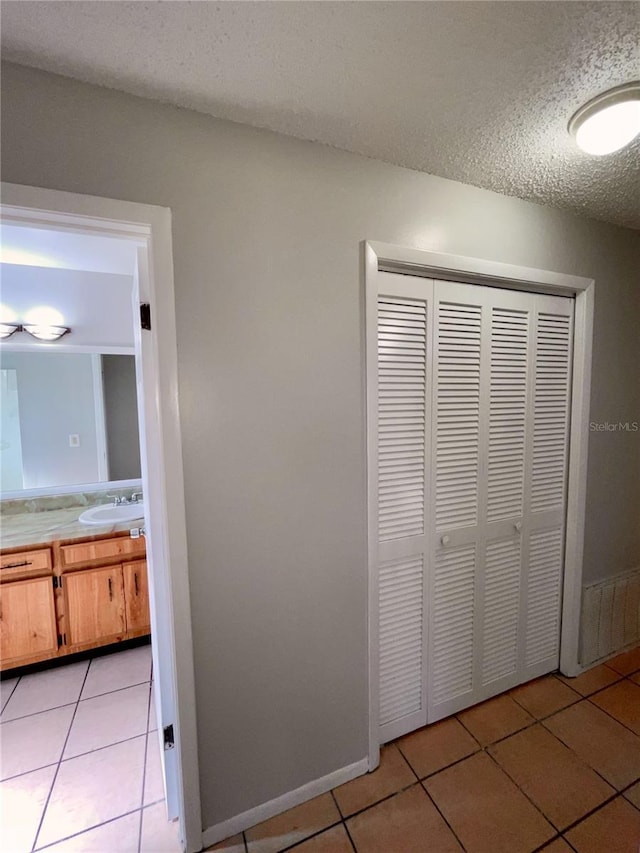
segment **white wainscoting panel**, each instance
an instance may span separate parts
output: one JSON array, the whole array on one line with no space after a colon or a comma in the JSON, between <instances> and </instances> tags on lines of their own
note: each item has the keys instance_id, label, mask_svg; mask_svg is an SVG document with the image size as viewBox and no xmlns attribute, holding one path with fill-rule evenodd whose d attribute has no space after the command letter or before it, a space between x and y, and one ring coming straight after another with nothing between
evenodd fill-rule
<instances>
[{"instance_id":1,"label":"white wainscoting panel","mask_svg":"<svg viewBox=\"0 0 640 853\"><path fill-rule=\"evenodd\" d=\"M586 586L583 590L582 615L581 666L586 667L607 658L640 640L640 567L605 581Z\"/></svg>"}]
</instances>

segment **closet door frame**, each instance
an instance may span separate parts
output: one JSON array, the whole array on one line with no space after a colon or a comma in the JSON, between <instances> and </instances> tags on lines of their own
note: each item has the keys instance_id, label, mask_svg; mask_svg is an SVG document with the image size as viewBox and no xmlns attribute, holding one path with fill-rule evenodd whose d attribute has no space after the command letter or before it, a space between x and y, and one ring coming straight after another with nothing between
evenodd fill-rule
<instances>
[{"instance_id":1,"label":"closet door frame","mask_svg":"<svg viewBox=\"0 0 640 853\"><path fill-rule=\"evenodd\" d=\"M569 459L567 485L562 620L560 643L560 672L570 677L580 674L579 645L589 428L589 413L595 283L592 279L487 260L427 251L365 240L361 244L361 264L365 309L365 381L367 424L368 573L369 731L369 771L373 770L379 765L378 577L377 483L373 474L376 470L377 440L375 433L377 398L376 372L377 354L377 325L378 271L401 273L422 277L575 298L569 444Z\"/></svg>"}]
</instances>

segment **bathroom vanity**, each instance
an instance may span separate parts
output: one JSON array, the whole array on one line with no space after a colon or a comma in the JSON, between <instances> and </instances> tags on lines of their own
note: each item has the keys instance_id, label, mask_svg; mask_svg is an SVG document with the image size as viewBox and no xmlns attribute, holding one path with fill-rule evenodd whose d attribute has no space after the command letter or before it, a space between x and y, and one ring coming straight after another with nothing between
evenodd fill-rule
<instances>
[{"instance_id":1,"label":"bathroom vanity","mask_svg":"<svg viewBox=\"0 0 640 853\"><path fill-rule=\"evenodd\" d=\"M48 513L33 513L33 530L21 536L27 543L4 548L0 553L0 670L6 670L150 634L145 536L133 538L129 529L87 534L87 529L81 525L62 525L58 532L59 538L52 538L51 529L38 532L37 526ZM3 541L12 540L3 531Z\"/></svg>"}]
</instances>

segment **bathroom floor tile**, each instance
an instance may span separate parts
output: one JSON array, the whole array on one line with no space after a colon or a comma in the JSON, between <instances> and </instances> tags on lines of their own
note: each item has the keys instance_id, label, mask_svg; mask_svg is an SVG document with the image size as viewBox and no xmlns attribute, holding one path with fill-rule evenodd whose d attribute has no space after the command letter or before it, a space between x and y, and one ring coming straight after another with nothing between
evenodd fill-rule
<instances>
[{"instance_id":1,"label":"bathroom floor tile","mask_svg":"<svg viewBox=\"0 0 640 853\"><path fill-rule=\"evenodd\" d=\"M163 799L165 795L161 764L160 746L158 739L157 732L153 732L147 735L147 749L144 788L144 806L149 805Z\"/></svg>"},{"instance_id":2,"label":"bathroom floor tile","mask_svg":"<svg viewBox=\"0 0 640 853\"><path fill-rule=\"evenodd\" d=\"M469 853L529 853L552 838L557 833L535 807L486 753L480 753L440 772L423 783L446 820Z\"/></svg>"},{"instance_id":3,"label":"bathroom floor tile","mask_svg":"<svg viewBox=\"0 0 640 853\"><path fill-rule=\"evenodd\" d=\"M444 720L425 727L398 740L396 744L419 778L423 778L473 753L479 749L479 745L456 718L451 717Z\"/></svg>"},{"instance_id":4,"label":"bathroom floor tile","mask_svg":"<svg viewBox=\"0 0 640 853\"><path fill-rule=\"evenodd\" d=\"M334 789L333 793L343 816L349 816L411 785L417 781L415 775L395 745L389 745L381 748L380 765L374 772L365 774Z\"/></svg>"},{"instance_id":5,"label":"bathroom floor tile","mask_svg":"<svg viewBox=\"0 0 640 853\"><path fill-rule=\"evenodd\" d=\"M616 672L604 665L598 665L573 678L558 675L559 679L568 686L579 693L583 696L587 696L614 683L621 678L620 674Z\"/></svg>"},{"instance_id":6,"label":"bathroom floor tile","mask_svg":"<svg viewBox=\"0 0 640 853\"><path fill-rule=\"evenodd\" d=\"M340 814L330 793L326 793L255 826L245 832L249 853L277 853L285 848L305 839L340 821Z\"/></svg>"},{"instance_id":7,"label":"bathroom floor tile","mask_svg":"<svg viewBox=\"0 0 640 853\"><path fill-rule=\"evenodd\" d=\"M140 811L136 811L111 821L55 844L46 848L46 853L108 853L138 853L140 832Z\"/></svg>"},{"instance_id":8,"label":"bathroom floor tile","mask_svg":"<svg viewBox=\"0 0 640 853\"><path fill-rule=\"evenodd\" d=\"M600 778L597 774L541 725L537 725L510 737L489 748L489 752L509 776L559 830L564 829L591 811L615 793L614 789Z\"/></svg>"},{"instance_id":9,"label":"bathroom floor tile","mask_svg":"<svg viewBox=\"0 0 640 853\"><path fill-rule=\"evenodd\" d=\"M178 822L168 822L165 803L161 802L143 809L140 849L140 853L181 853L181 847L178 834Z\"/></svg>"},{"instance_id":10,"label":"bathroom floor tile","mask_svg":"<svg viewBox=\"0 0 640 853\"><path fill-rule=\"evenodd\" d=\"M343 825L338 825L319 834L295 847L295 853L353 853L353 849L346 831ZM238 847L238 853L245 848Z\"/></svg>"},{"instance_id":11,"label":"bathroom floor tile","mask_svg":"<svg viewBox=\"0 0 640 853\"><path fill-rule=\"evenodd\" d=\"M139 738L94 751L82 756L63 761L60 766L37 842L38 846L45 846L140 808L142 797L145 737Z\"/></svg>"},{"instance_id":12,"label":"bathroom floor tile","mask_svg":"<svg viewBox=\"0 0 640 853\"><path fill-rule=\"evenodd\" d=\"M635 674L628 676L630 680L634 682L635 683L640 685L640 673L635 673Z\"/></svg>"},{"instance_id":13,"label":"bathroom floor tile","mask_svg":"<svg viewBox=\"0 0 640 853\"><path fill-rule=\"evenodd\" d=\"M441 853L461 853L462 849L457 840L419 783L414 786L349 819L347 824L358 853L430 853L434 851Z\"/></svg>"},{"instance_id":14,"label":"bathroom floor tile","mask_svg":"<svg viewBox=\"0 0 640 853\"><path fill-rule=\"evenodd\" d=\"M578 853L633 853L637 853L640 837L640 812L623 798L619 797L590 816L566 833L566 838Z\"/></svg>"},{"instance_id":15,"label":"bathroom floor tile","mask_svg":"<svg viewBox=\"0 0 640 853\"><path fill-rule=\"evenodd\" d=\"M590 700L640 736L640 686L626 679L591 697Z\"/></svg>"},{"instance_id":16,"label":"bathroom floor tile","mask_svg":"<svg viewBox=\"0 0 640 853\"><path fill-rule=\"evenodd\" d=\"M10 698L20 678L9 678L0 680L0 709L3 710Z\"/></svg>"},{"instance_id":17,"label":"bathroom floor tile","mask_svg":"<svg viewBox=\"0 0 640 853\"><path fill-rule=\"evenodd\" d=\"M579 756L585 762L619 790L640 778L640 739L621 724L590 702L583 701L564 710L546 719L542 724Z\"/></svg>"},{"instance_id":18,"label":"bathroom floor tile","mask_svg":"<svg viewBox=\"0 0 640 853\"><path fill-rule=\"evenodd\" d=\"M3 722L76 702L79 697L88 667L88 661L82 661L23 676L2 713L1 720Z\"/></svg>"},{"instance_id":19,"label":"bathroom floor tile","mask_svg":"<svg viewBox=\"0 0 640 853\"><path fill-rule=\"evenodd\" d=\"M68 758L146 733L148 706L148 685L143 684L80 701L65 750L64 758Z\"/></svg>"},{"instance_id":20,"label":"bathroom floor tile","mask_svg":"<svg viewBox=\"0 0 640 853\"><path fill-rule=\"evenodd\" d=\"M606 666L614 670L622 675L629 675L640 670L640 646L620 654L606 662Z\"/></svg>"},{"instance_id":21,"label":"bathroom floor tile","mask_svg":"<svg viewBox=\"0 0 640 853\"><path fill-rule=\"evenodd\" d=\"M69 705L48 711L0 724L0 746L2 779L7 778L58 762L60 758L72 721L75 705Z\"/></svg>"},{"instance_id":22,"label":"bathroom floor tile","mask_svg":"<svg viewBox=\"0 0 640 853\"><path fill-rule=\"evenodd\" d=\"M56 767L52 766L42 769L36 770L0 783L0 819L2 846L7 853L31 853L42 814L55 775Z\"/></svg>"},{"instance_id":23,"label":"bathroom floor tile","mask_svg":"<svg viewBox=\"0 0 640 853\"><path fill-rule=\"evenodd\" d=\"M82 699L88 698L146 682L151 681L151 645L141 646L92 659L87 678L82 693Z\"/></svg>"},{"instance_id":24,"label":"bathroom floor tile","mask_svg":"<svg viewBox=\"0 0 640 853\"><path fill-rule=\"evenodd\" d=\"M458 718L483 747L520 730L533 723L534 719L508 695L501 695L466 710L458 714Z\"/></svg>"},{"instance_id":25,"label":"bathroom floor tile","mask_svg":"<svg viewBox=\"0 0 640 853\"><path fill-rule=\"evenodd\" d=\"M580 694L571 689L564 683L553 676L546 676L512 689L509 695L537 719L543 718L567 706L581 698Z\"/></svg>"}]
</instances>

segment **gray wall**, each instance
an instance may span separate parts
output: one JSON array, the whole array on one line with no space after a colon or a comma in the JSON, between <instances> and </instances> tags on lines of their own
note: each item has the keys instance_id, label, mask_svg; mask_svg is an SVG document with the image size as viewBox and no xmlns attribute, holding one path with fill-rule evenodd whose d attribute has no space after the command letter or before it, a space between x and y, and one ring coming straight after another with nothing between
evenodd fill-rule
<instances>
[{"instance_id":1,"label":"gray wall","mask_svg":"<svg viewBox=\"0 0 640 853\"><path fill-rule=\"evenodd\" d=\"M638 235L551 209L356 156L10 65L3 73L3 179L8 181L167 206L172 209L179 369L204 823L206 827L364 757L367 751L365 462L359 242L365 238L595 277L597 281L592 421L640 420L638 378ZM589 474L585 578L604 577L640 563L638 434L593 433Z\"/></svg>"},{"instance_id":2,"label":"gray wall","mask_svg":"<svg viewBox=\"0 0 640 853\"><path fill-rule=\"evenodd\" d=\"M0 350L0 364L4 368L17 370L17 379L23 466L23 485L25 489L52 486L91 483L99 481L93 375L91 356L72 353L38 352L11 352ZM80 446L71 448L69 444L69 434L79 434Z\"/></svg>"},{"instance_id":3,"label":"gray wall","mask_svg":"<svg viewBox=\"0 0 640 853\"><path fill-rule=\"evenodd\" d=\"M135 359L133 355L101 355L109 479L114 481L141 478L141 473Z\"/></svg>"}]
</instances>

